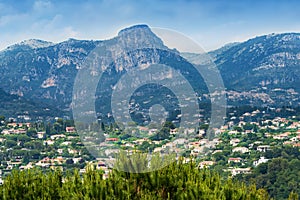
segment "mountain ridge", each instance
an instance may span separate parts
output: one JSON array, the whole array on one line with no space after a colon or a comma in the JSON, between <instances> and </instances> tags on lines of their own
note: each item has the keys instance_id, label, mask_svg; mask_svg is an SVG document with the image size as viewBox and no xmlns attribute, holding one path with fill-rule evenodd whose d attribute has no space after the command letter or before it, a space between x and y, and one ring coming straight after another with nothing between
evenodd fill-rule
<instances>
[{"instance_id":1,"label":"mountain ridge","mask_svg":"<svg viewBox=\"0 0 300 200\"><path fill-rule=\"evenodd\" d=\"M53 106L57 109L68 110L72 99L72 87L74 83L74 78L86 58L98 45L110 48L118 48L121 53L118 59L119 65L109 69L114 75L119 76L123 73L118 66L133 67L142 63L158 63L169 58L170 63L177 62L179 54L165 46L162 39L156 36L147 25L138 25L121 30L116 37L108 40L82 40L70 39L56 44L45 41L31 39L20 44L13 45L0 52L0 81L5 92L18 95L33 101L42 101ZM298 75L300 63L300 33L282 33L259 36L240 43L229 44L208 53L212 58L219 70L226 86L229 104L241 104L290 105L299 106L300 79ZM122 57L124 48L131 52L131 58ZM196 54L195 61L203 59ZM278 96L278 87L281 92Z\"/></svg>"}]
</instances>

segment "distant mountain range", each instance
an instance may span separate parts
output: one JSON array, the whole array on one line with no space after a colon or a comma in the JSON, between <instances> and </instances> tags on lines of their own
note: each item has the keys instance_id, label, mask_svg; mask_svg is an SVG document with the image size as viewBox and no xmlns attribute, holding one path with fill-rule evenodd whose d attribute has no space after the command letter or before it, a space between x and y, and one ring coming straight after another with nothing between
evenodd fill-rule
<instances>
[{"instance_id":1,"label":"distant mountain range","mask_svg":"<svg viewBox=\"0 0 300 200\"><path fill-rule=\"evenodd\" d=\"M207 103L207 89L202 78L194 74L190 63L183 56L190 60L202 62L203 55L188 53L182 53L170 49L163 44L162 40L155 35L147 25L138 25L120 31L117 37L104 41L70 40L56 44L39 40L28 40L11 46L0 52L0 83L1 93L5 94L5 98L0 98L0 104L4 105L17 99L24 102L23 107L17 106L14 112L9 114L13 116L19 115L25 112L30 114L34 111L37 116L44 110L61 110L57 116L70 111L70 105L72 101L72 93L75 77L83 62L93 49L100 46L118 51L121 43L126 50L126 56L121 56L116 62L105 68L106 72L105 82L99 82L97 95L99 108L98 112L106 116L111 110L109 103L112 92L111 88L128 69L144 63L151 64L157 63L170 65L181 72L189 81L199 96L203 96L202 100ZM257 37L241 43L233 43L208 53L220 71L227 91L227 97L229 105L239 105L244 104L266 106L298 106L300 102L300 33L285 33L283 34L274 34ZM25 111L26 105L35 104L39 109L34 109L30 106ZM8 110L2 105L0 112L7 114ZM44 108L40 110L41 101ZM124 53L121 48L119 54Z\"/></svg>"}]
</instances>

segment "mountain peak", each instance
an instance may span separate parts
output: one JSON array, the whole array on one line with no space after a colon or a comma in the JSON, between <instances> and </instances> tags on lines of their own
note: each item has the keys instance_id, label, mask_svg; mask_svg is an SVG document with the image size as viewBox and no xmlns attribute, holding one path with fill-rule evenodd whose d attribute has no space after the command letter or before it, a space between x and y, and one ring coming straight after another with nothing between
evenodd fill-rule
<instances>
[{"instance_id":1,"label":"mountain peak","mask_svg":"<svg viewBox=\"0 0 300 200\"><path fill-rule=\"evenodd\" d=\"M143 24L139 25L135 25L128 28L126 28L122 30L118 33L118 39L124 47L137 49L140 48L150 48L167 49L167 48L163 43L163 42L159 37L155 35L147 25Z\"/></svg>"},{"instance_id":2,"label":"mountain peak","mask_svg":"<svg viewBox=\"0 0 300 200\"><path fill-rule=\"evenodd\" d=\"M118 36L122 36L123 34L127 34L137 31L150 31L151 33L151 30L148 25L144 24L140 24L138 25L134 25L130 27L122 29L123 30L119 31Z\"/></svg>"},{"instance_id":3,"label":"mountain peak","mask_svg":"<svg viewBox=\"0 0 300 200\"><path fill-rule=\"evenodd\" d=\"M7 48L6 50L12 50L21 48L22 49L32 49L43 48L51 46L55 45L54 44L54 43L42 40L36 39L27 39L29 40L25 40L21 42L8 47Z\"/></svg>"},{"instance_id":4,"label":"mountain peak","mask_svg":"<svg viewBox=\"0 0 300 200\"><path fill-rule=\"evenodd\" d=\"M42 40L36 39L28 39L30 40L25 40L18 44L18 45L27 46L28 46L34 49L38 48L42 48L54 45L54 43Z\"/></svg>"}]
</instances>

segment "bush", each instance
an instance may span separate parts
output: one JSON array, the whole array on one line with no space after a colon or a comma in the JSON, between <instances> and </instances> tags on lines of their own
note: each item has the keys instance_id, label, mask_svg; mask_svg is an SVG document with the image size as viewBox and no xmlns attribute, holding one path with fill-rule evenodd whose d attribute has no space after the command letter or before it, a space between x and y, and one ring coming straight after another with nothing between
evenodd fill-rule
<instances>
[{"instance_id":1,"label":"bush","mask_svg":"<svg viewBox=\"0 0 300 200\"><path fill-rule=\"evenodd\" d=\"M230 180L222 181L219 175L206 169L200 170L196 167L195 163L184 164L182 160L169 165L159 170L146 173L131 173L112 170L107 179L103 179L103 171L97 170L91 165L87 166L86 172L81 176L77 170L64 176L60 171L49 172L44 174L41 170L35 169L24 171L14 171L4 179L4 183L0 188L0 194L3 199L64 199L160 199L221 199L226 199L230 200L239 199L268 199L268 195L266 191L262 189L257 190L254 185L246 186L245 184Z\"/></svg>"}]
</instances>

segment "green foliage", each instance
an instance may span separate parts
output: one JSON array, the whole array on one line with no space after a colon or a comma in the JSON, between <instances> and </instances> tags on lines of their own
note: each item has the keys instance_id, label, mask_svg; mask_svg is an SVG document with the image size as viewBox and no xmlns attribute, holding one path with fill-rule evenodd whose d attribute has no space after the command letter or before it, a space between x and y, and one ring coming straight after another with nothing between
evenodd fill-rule
<instances>
[{"instance_id":1,"label":"green foliage","mask_svg":"<svg viewBox=\"0 0 300 200\"><path fill-rule=\"evenodd\" d=\"M267 192L262 189L257 190L254 185L246 186L245 184L230 180L222 181L219 175L205 169L200 171L193 162L186 164L181 159L177 162L174 162L164 168L154 171L146 173L134 173L112 170L107 179L103 179L103 171L95 169L93 165L88 165L85 173L81 176L77 170L64 175L59 171L55 171L44 173L40 170L36 169L25 171L13 171L10 175L5 178L4 183L0 188L0 194L2 199L75 199L157 199L218 199L226 199L230 200L239 199L259 199L264 200L269 198ZM296 196L292 193L292 197Z\"/></svg>"},{"instance_id":2,"label":"green foliage","mask_svg":"<svg viewBox=\"0 0 300 200\"><path fill-rule=\"evenodd\" d=\"M273 158L270 162L261 164L255 169L253 174L245 175L241 178L239 177L240 181L243 181L252 183L256 183L258 188L263 188L267 190L271 197L278 199L295 199L296 193L300 194L300 178L299 174L300 168L300 159L292 159L289 161L283 158Z\"/></svg>"}]
</instances>

